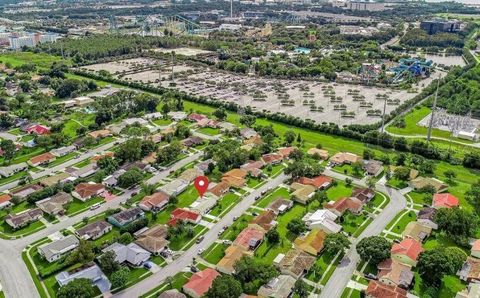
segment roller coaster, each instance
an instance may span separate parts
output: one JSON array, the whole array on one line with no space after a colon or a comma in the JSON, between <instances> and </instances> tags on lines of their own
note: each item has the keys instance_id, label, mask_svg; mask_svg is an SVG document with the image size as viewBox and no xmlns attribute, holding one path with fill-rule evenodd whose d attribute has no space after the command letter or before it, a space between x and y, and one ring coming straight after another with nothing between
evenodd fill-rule
<instances>
[{"instance_id":1,"label":"roller coaster","mask_svg":"<svg viewBox=\"0 0 480 298\"><path fill-rule=\"evenodd\" d=\"M424 76L428 75L433 67L433 60L427 60L423 61L415 58L411 58L405 59L399 59L399 65L395 67L389 69L396 74L392 80L393 83L396 83L404 79L406 75L411 75L415 77L420 76Z\"/></svg>"}]
</instances>

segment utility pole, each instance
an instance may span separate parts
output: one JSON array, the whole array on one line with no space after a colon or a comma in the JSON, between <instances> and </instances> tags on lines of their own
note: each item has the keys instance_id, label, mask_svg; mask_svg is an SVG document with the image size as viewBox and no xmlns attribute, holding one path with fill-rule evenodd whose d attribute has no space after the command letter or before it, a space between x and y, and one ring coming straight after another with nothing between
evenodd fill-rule
<instances>
[{"instance_id":1,"label":"utility pole","mask_svg":"<svg viewBox=\"0 0 480 298\"><path fill-rule=\"evenodd\" d=\"M440 80L440 75L437 80L437 86L435 94L434 101L432 107L432 109L430 121L428 129L427 137L427 141L428 145L430 143L432 127L433 125L434 115L436 108L437 101L438 95L439 84Z\"/></svg>"},{"instance_id":2,"label":"utility pole","mask_svg":"<svg viewBox=\"0 0 480 298\"><path fill-rule=\"evenodd\" d=\"M233 18L233 0L230 0L230 18Z\"/></svg>"}]
</instances>

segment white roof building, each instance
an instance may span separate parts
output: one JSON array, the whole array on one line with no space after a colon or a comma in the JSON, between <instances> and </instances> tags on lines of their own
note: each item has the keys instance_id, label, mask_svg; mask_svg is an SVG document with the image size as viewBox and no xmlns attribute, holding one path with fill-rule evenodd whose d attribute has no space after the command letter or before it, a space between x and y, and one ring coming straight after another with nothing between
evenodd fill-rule
<instances>
[{"instance_id":1,"label":"white roof building","mask_svg":"<svg viewBox=\"0 0 480 298\"><path fill-rule=\"evenodd\" d=\"M105 253L106 252L111 251L115 252L116 256L115 260L119 263L127 262L135 266L141 265L145 262L150 258L151 253L142 248L135 243L131 243L127 245L119 244L121 243L116 242L101 251Z\"/></svg>"},{"instance_id":2,"label":"white roof building","mask_svg":"<svg viewBox=\"0 0 480 298\"><path fill-rule=\"evenodd\" d=\"M333 221L335 221L337 217L334 213L328 210L324 209L320 209L312 213L307 213L302 219L307 225L311 229L315 228L320 229L328 233L336 233L341 231L342 227Z\"/></svg>"}]
</instances>

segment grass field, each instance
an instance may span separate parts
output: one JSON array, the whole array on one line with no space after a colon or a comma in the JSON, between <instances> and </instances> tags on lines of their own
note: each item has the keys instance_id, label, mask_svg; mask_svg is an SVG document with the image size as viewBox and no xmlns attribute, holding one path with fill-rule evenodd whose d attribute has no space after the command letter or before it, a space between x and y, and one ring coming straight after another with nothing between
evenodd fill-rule
<instances>
[{"instance_id":1,"label":"grass field","mask_svg":"<svg viewBox=\"0 0 480 298\"><path fill-rule=\"evenodd\" d=\"M268 206L271 202L280 197L288 199L289 198L290 198L289 190L288 189L283 187L279 187L265 197L260 200L255 204L259 207L264 208Z\"/></svg>"},{"instance_id":2,"label":"grass field","mask_svg":"<svg viewBox=\"0 0 480 298\"><path fill-rule=\"evenodd\" d=\"M58 62L62 60L60 57L54 56L47 54L42 53L20 52L12 52L8 53L4 53L0 54L0 62L5 63L10 63L14 67L28 63L33 63L38 67L43 69L52 67L51 66L54 62ZM70 60L64 60L65 64L70 64Z\"/></svg>"},{"instance_id":3,"label":"grass field","mask_svg":"<svg viewBox=\"0 0 480 298\"><path fill-rule=\"evenodd\" d=\"M236 195L232 193L226 193L219 201L218 199L217 205L208 213L213 216L218 216L223 213L224 214L233 208L238 201L239 201L239 197Z\"/></svg>"},{"instance_id":4,"label":"grass field","mask_svg":"<svg viewBox=\"0 0 480 298\"><path fill-rule=\"evenodd\" d=\"M197 130L200 133L212 136L218 135L220 132L220 130L218 128L204 127Z\"/></svg>"}]
</instances>

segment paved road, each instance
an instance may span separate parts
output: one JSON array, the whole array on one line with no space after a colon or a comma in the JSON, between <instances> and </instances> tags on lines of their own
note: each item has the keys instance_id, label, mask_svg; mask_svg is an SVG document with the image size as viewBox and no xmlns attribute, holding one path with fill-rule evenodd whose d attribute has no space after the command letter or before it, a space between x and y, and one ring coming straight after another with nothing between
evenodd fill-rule
<instances>
[{"instance_id":1,"label":"paved road","mask_svg":"<svg viewBox=\"0 0 480 298\"><path fill-rule=\"evenodd\" d=\"M338 266L323 289L320 295L321 298L334 298L341 297L342 292L346 287L360 260L360 258L355 248L356 244L363 238L380 234L385 228L388 223L399 213L406 208L407 203L405 197L397 190L387 187L382 184L377 184L376 187L377 190L384 193L390 197L390 202L372 222L368 226L358 238L352 243L351 247L347 252L344 258ZM344 180L347 176L334 172L330 170L326 170L325 173L335 178ZM361 181L358 180L353 180L357 183Z\"/></svg>"},{"instance_id":2,"label":"paved road","mask_svg":"<svg viewBox=\"0 0 480 298\"><path fill-rule=\"evenodd\" d=\"M269 181L245 197L227 214L204 235L204 240L199 244L195 244L177 259L149 277L134 285L114 295L114 297L123 298L127 298L138 297L161 284L167 276L173 276L180 271L193 262L193 258L196 256L199 249L206 249L218 239L218 233L223 226L232 224L234 216L240 217L252 204L253 206L256 196L260 196L262 191L266 190L270 187L274 188L284 181L287 177L284 173Z\"/></svg>"},{"instance_id":3,"label":"paved road","mask_svg":"<svg viewBox=\"0 0 480 298\"><path fill-rule=\"evenodd\" d=\"M175 171L184 166L201 158L203 154L203 150L193 154L181 160L181 166L177 166L180 164L178 163L177 163L170 167L168 167L163 171L157 174L150 178L146 181L146 184L155 184L159 182L163 179L167 177L171 171Z\"/></svg>"},{"instance_id":4,"label":"paved road","mask_svg":"<svg viewBox=\"0 0 480 298\"><path fill-rule=\"evenodd\" d=\"M0 239L0 280L6 297L22 297L35 298L39 296L29 272L21 257L21 253L27 245L68 227L80 221L85 217L91 217L103 212L110 208L116 208L123 202L130 198L132 193L140 191L137 187L126 192L114 200L102 204L101 207L95 210L90 210L69 218L67 218L38 232L28 236L14 240L10 240ZM198 159L200 152L179 161L166 170L157 173L154 177L166 177L172 169L174 171L189 163L193 160ZM74 161L78 162L79 158Z\"/></svg>"},{"instance_id":5,"label":"paved road","mask_svg":"<svg viewBox=\"0 0 480 298\"><path fill-rule=\"evenodd\" d=\"M101 146L84 153L81 153L79 158L74 158L67 161L59 165L50 168L46 168L42 171L36 172L31 171L29 172L33 180L38 179L56 172L61 171L68 167L99 154L100 154L110 149L118 144L126 141L125 139L121 138L115 141ZM11 189L15 187L19 184L19 180L16 180L9 183L0 186L0 192L3 192L7 190Z\"/></svg>"}]
</instances>

